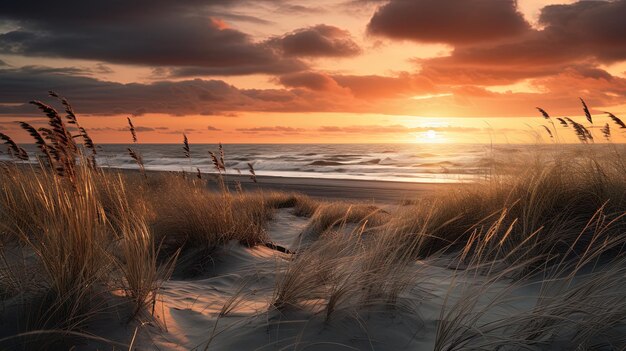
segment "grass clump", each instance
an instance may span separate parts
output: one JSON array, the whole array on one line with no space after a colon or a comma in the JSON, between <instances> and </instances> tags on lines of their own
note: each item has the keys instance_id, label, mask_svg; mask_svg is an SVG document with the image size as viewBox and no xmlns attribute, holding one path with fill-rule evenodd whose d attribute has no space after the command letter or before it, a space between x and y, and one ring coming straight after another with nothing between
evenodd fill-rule
<instances>
[{"instance_id":1,"label":"grass clump","mask_svg":"<svg viewBox=\"0 0 626 351\"><path fill-rule=\"evenodd\" d=\"M198 247L213 249L231 240L236 240L246 245L251 246L267 241L267 236L264 226L273 213L273 209L264 194L217 193L210 191L203 181L195 180L191 182L179 177L170 176L165 179L167 187L160 187L148 188L145 201L152 206L152 226L157 236L164 239L168 245Z\"/></svg>"},{"instance_id":2,"label":"grass clump","mask_svg":"<svg viewBox=\"0 0 626 351\"><path fill-rule=\"evenodd\" d=\"M146 307L153 305L162 282L168 278L169 266L157 264L159 247L147 224L145 213L130 206L122 178L106 175L83 162L72 170L72 177L63 176L44 166L13 167L3 173L0 183L3 195L0 199L0 209L6 217L1 224L8 243L3 254L16 250L31 258L5 265L6 276L11 278L14 296L19 297L24 313L10 329L16 332L51 330L57 331L46 338L42 348L71 346L72 340L86 330L90 323L104 314L119 313L120 303L131 306L127 311L120 311L127 321L138 315L150 317L152 312ZM26 345L42 342L37 334L27 334L19 343ZM122 291L123 299L119 301L116 291ZM110 202L116 195L117 203ZM107 193L115 188L115 194ZM106 188L100 187L104 183L108 184Z\"/></svg>"},{"instance_id":3,"label":"grass clump","mask_svg":"<svg viewBox=\"0 0 626 351\"><path fill-rule=\"evenodd\" d=\"M300 235L301 242L305 244L315 240L321 235L330 230L345 227L350 224L355 225L361 223L367 228L377 226L381 224L387 219L389 214L381 209L373 205L353 204L341 202L332 202L318 205L310 217L310 220L307 226Z\"/></svg>"},{"instance_id":4,"label":"grass clump","mask_svg":"<svg viewBox=\"0 0 626 351\"><path fill-rule=\"evenodd\" d=\"M189 179L183 174L148 175L141 164L141 175L101 169L96 162L97 149L85 129L80 126L71 105L63 97L50 93L61 101L67 115L63 117L52 107L41 102L33 102L48 117L49 127L37 129L27 124L20 124L35 140L40 151L35 163L22 164L33 159L6 135L1 136L14 150L16 161L3 164L0 179L0 227L3 263L0 269L3 282L0 294L3 299L20 298L29 316L18 318L16 325L2 333L0 337L16 333L30 340L40 340L37 335L54 335L62 338L81 336L91 321L106 313L118 315L125 321L152 318L159 290L173 272L179 254L191 247L210 251L232 240L251 246L268 242L265 226L275 208L299 202L297 196L274 193L250 193L232 192L224 186L220 192L209 191L204 179ZM6 259L11 249L29 257L18 263ZM134 142L137 138L133 123L129 121ZM219 165L223 165L223 150L220 146ZM131 307L120 313L119 309L123 304ZM20 339L7 338L8 345ZM123 297L122 304L118 301L120 293ZM186 140L185 146L188 153L189 145Z\"/></svg>"},{"instance_id":5,"label":"grass clump","mask_svg":"<svg viewBox=\"0 0 626 351\"><path fill-rule=\"evenodd\" d=\"M557 259L564 255L580 255L597 229L588 224L597 217L599 209L605 221L614 221L610 229L602 234L608 237L619 236L625 225L622 215L626 206L626 184L622 179L621 170L608 160L600 161L591 153L574 159L562 159L560 155L550 162L540 162L520 173L514 175L506 174L495 176L489 180L469 187L463 187L416 206L409 206L396 213L388 225L390 230L400 233L412 233L421 238L421 244L412 252L417 257L424 257L445 248L452 250L468 249L466 256L478 255L477 248L467 248L466 244L489 236L493 245L488 251L493 259L501 258L516 248L517 256L508 258L518 260L520 255L529 258Z\"/></svg>"}]
</instances>

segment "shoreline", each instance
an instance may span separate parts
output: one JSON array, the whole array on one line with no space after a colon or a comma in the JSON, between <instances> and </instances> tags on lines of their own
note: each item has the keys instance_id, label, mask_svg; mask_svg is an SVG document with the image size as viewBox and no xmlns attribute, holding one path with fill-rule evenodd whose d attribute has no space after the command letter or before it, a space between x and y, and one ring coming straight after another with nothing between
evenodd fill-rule
<instances>
[{"instance_id":1,"label":"shoreline","mask_svg":"<svg viewBox=\"0 0 626 351\"><path fill-rule=\"evenodd\" d=\"M236 183L240 183L244 191L272 191L301 193L315 199L324 200L355 201L363 201L382 204L396 204L406 200L415 200L420 197L427 196L454 188L464 187L472 184L471 182L443 183L411 182L383 180L338 179L324 178L286 177L279 176L257 175L257 183L253 182L247 174L235 175L224 175L225 183L231 190L235 189ZM219 190L219 185L216 179L218 173L201 173L204 179L208 179L208 187L213 190ZM107 172L118 172L124 174L139 174L139 169L105 167L101 168ZM182 173L180 171L146 170L146 174ZM196 177L195 173L187 172L188 176Z\"/></svg>"},{"instance_id":2,"label":"shoreline","mask_svg":"<svg viewBox=\"0 0 626 351\"><path fill-rule=\"evenodd\" d=\"M240 181L243 189L248 191L263 190L271 190L287 192L299 192L314 198L333 200L356 200L380 203L396 203L406 200L412 200L425 195L430 195L438 191L461 185L457 183L418 183L370 180L338 179L312 178L283 177L273 176L257 176L257 183L252 182L248 176L226 176L226 183L234 186L236 181Z\"/></svg>"},{"instance_id":3,"label":"shoreline","mask_svg":"<svg viewBox=\"0 0 626 351\"><path fill-rule=\"evenodd\" d=\"M234 189L237 182L241 184L244 191L266 191L297 192L317 199L355 201L363 201L386 204L397 203L407 200L414 200L419 197L431 195L437 192L468 185L470 183L428 183L376 180L340 179L266 176L257 176L257 183L253 182L248 175L225 175L224 179L229 188ZM202 173L202 176L210 180L208 185L211 189L218 190L219 186L216 181L212 181L217 175L213 173ZM117 170L125 173L138 172L137 170L113 168L105 168L109 170ZM147 174L167 173L169 171L146 170Z\"/></svg>"}]
</instances>

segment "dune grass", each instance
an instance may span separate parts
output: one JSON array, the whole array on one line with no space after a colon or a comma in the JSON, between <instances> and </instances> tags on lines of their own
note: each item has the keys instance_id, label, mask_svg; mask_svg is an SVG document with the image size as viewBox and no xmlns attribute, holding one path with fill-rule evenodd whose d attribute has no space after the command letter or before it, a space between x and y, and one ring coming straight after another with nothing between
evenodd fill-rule
<instances>
[{"instance_id":1,"label":"dune grass","mask_svg":"<svg viewBox=\"0 0 626 351\"><path fill-rule=\"evenodd\" d=\"M320 205L301 235L309 240L304 250L278 274L271 306L280 310L292 308L307 309L330 321L341 311L349 311L348 316L363 313L373 306L392 308L414 315L420 311L405 309L416 298L430 294L426 287L420 288L429 273L423 267L431 262L448 267L451 271L450 288L444 295L433 348L437 350L496 349L620 349L626 346L626 339L621 336L625 328L626 300L623 293L624 283L626 228L626 180L623 176L622 154L618 152L598 154L597 149L583 146L576 156L556 151L550 155L529 153L526 170L514 173L495 171L490 179L406 204L388 213L374 207L363 206L359 209L338 203ZM523 300L526 306L518 311L511 308ZM405 293L413 290L410 299Z\"/></svg>"},{"instance_id":2,"label":"dune grass","mask_svg":"<svg viewBox=\"0 0 626 351\"><path fill-rule=\"evenodd\" d=\"M388 211L372 205L320 202L298 194L242 191L240 186L230 190L222 178L226 169L223 148L212 154L221 190L211 191L199 170L197 176L181 173L147 174L139 155L132 148L129 155L138 162L142 174L101 169L96 163L96 148L66 100L53 93L65 108L65 118L45 103L32 102L48 116L50 127L37 130L28 125L22 125L34 138L41 151L36 163L19 163L30 157L6 135L2 134L16 158L0 169L0 263L0 299L19 299L29 315L19 321L17 331L25 335L38 330L54 331L55 335L75 336L104 311L119 308L118 296L128 306L121 319L126 322L153 318L159 291L184 260L195 264L202 260L210 262L217 249L233 241L248 247L270 244L267 227L277 208L291 208L294 215L311 217L299 237L300 246L280 260L268 305L268 311L305 310L329 323L343 315L353 316L375 308L416 315L420 312L410 300L430 297L426 282L430 277L426 266L436 264L450 271L449 290L442 297L433 348L437 350L492 349L593 349L626 347L623 331L626 314L624 246L626 242L626 183L623 153L616 148L593 148L593 130L569 119L562 120L584 143L575 156L556 147L552 151L529 155L522 170L492 169L487 179L428 198L418 199ZM516 298L534 301L523 309L503 312ZM28 253L29 258L18 261L6 258L10 249ZM192 164L192 147L185 135L182 151ZM559 136L553 122L550 137ZM129 119L133 142L138 138ZM225 306L220 319L233 309ZM252 164L249 173L257 181ZM544 118L551 119L547 112L540 110ZM240 298L236 293L228 305Z\"/></svg>"},{"instance_id":3,"label":"dune grass","mask_svg":"<svg viewBox=\"0 0 626 351\"><path fill-rule=\"evenodd\" d=\"M91 320L107 310L118 306L110 299L120 291L131 307L122 319L131 320L137 316L147 317L153 314L158 292L162 284L173 273L177 258L188 254L187 259L199 259L198 252L208 261L214 250L232 240L247 246L269 243L265 227L276 208L295 205L300 197L292 194L266 193L212 192L202 180L184 178L179 174L168 174L145 178L111 171L104 172L82 163L74 167L72 179L63 177L43 166L12 165L2 171L0 209L2 216L1 227L3 245L16 245L35 254L36 259L28 264L28 269L36 272L38 278L32 279L23 274L24 266L2 264L3 297L32 296L32 301L42 301L27 325L20 326L21 331L45 329L67 331L69 335L82 330Z\"/></svg>"},{"instance_id":4,"label":"dune grass","mask_svg":"<svg viewBox=\"0 0 626 351\"><path fill-rule=\"evenodd\" d=\"M89 322L108 311L120 311L116 296L122 294L130 308L120 315L123 322L152 316L161 284L171 276L179 256L198 248L208 257L213 250L233 240L249 247L268 242L265 226L276 208L304 203L313 207L313 201L299 195L275 193L244 193L223 187L219 192L209 191L205 179L190 178L183 173L147 175L142 169L141 176L98 168L95 157L97 150L84 128L80 127L68 101L51 92L61 101L68 115L64 118L52 107L41 102L32 102L48 116L50 128L36 129L26 124L22 125L34 138L41 152L35 163L25 164L11 162L3 163L0 178L0 236L3 263L0 270L3 279L0 294L4 300L19 298L29 315L17 322L16 331L34 338L29 331L54 330L58 337L80 335ZM10 262L6 258L9 249L34 257L20 262ZM10 141L22 162L30 157L5 134L2 138ZM76 142L82 137L83 146ZM223 163L223 150L219 158Z\"/></svg>"},{"instance_id":5,"label":"dune grass","mask_svg":"<svg viewBox=\"0 0 626 351\"><path fill-rule=\"evenodd\" d=\"M518 174L500 174L490 180L400 207L387 215L374 208L351 214L352 207L338 204L321 205L302 235L317 234L302 252L279 273L274 290L272 306L280 310L293 308L310 310L329 322L342 311L354 316L357 310L363 313L373 306L397 309L413 315L420 312L406 308L416 298L429 296L428 288L419 289L429 270L420 268L435 261L448 267L451 272L449 291L444 295L434 345L435 350L549 349L555 347L563 349L620 349L626 345L624 337L626 302L624 295L625 243L626 181L614 155L605 155L601 158L592 150L584 150L576 159L556 153L553 160L538 162ZM525 300L526 306L518 311L509 307ZM383 216L369 228L367 222L377 215ZM408 301L405 292L412 289L412 296Z\"/></svg>"}]
</instances>

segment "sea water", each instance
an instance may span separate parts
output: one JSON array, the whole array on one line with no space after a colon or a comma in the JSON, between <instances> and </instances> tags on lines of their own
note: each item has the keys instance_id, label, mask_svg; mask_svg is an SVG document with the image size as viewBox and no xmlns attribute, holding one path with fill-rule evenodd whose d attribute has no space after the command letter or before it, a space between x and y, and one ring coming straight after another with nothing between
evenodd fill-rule
<instances>
[{"instance_id":1,"label":"sea water","mask_svg":"<svg viewBox=\"0 0 626 351\"><path fill-rule=\"evenodd\" d=\"M498 166L524 167L529 152L546 153L557 151L576 155L582 147L588 149L592 145L516 145L502 144L498 145L478 144L224 144L226 172L230 174L248 173L248 163L252 163L257 175L266 176L393 181L414 182L449 183L471 181L486 177ZM138 169L137 163L129 156L127 148L131 147L140 153L147 170L178 171L212 173L216 172L208 151L218 154L218 146L211 144L191 144L191 158L186 158L181 144L105 144L98 147L97 161L100 166L128 169ZM35 145L28 145L24 147L32 156L38 152ZM0 160L8 160L8 154L2 153ZM596 148L606 148L606 145L595 145Z\"/></svg>"}]
</instances>

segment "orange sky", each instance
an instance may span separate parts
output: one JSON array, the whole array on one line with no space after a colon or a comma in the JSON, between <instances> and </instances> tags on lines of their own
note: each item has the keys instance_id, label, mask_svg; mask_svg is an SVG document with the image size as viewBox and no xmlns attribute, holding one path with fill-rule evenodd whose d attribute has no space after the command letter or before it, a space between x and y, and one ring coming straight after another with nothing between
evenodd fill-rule
<instances>
[{"instance_id":1,"label":"orange sky","mask_svg":"<svg viewBox=\"0 0 626 351\"><path fill-rule=\"evenodd\" d=\"M147 10L142 1L125 6L104 2L89 6L73 0L56 7L42 1L40 15L17 3L0 5L0 130L15 136L18 141L28 141L28 135L19 131L13 121L43 122L34 108L24 103L32 99L51 101L44 93L51 88L70 99L97 143L129 142L125 117L133 115L142 142L179 142L185 132L194 143L285 143L408 142L427 143L552 142L541 125L549 126L534 107L541 106L555 116L569 116L590 128L599 142L602 138L599 128L609 121L603 111L626 117L626 0L605 1L539 0L393 0L384 1L346 0L301 1L275 0L251 1L155 0ZM594 125L586 123L578 96L585 98L594 116ZM576 142L572 130L556 128L556 137L562 142ZM67 22L52 21L56 10L66 15ZM613 125L613 141L623 142L622 133Z\"/></svg>"}]
</instances>

